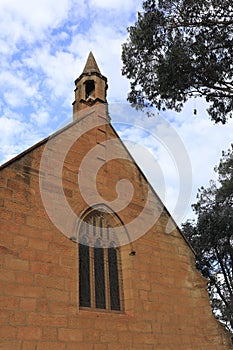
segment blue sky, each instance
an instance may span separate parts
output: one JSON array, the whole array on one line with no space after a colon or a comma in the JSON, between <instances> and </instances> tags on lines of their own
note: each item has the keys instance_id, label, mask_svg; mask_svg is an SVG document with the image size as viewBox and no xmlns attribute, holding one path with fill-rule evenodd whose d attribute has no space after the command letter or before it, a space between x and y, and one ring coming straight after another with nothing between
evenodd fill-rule
<instances>
[{"instance_id":1,"label":"blue sky","mask_svg":"<svg viewBox=\"0 0 233 350\"><path fill-rule=\"evenodd\" d=\"M129 84L126 78L121 76L121 46L127 37L127 27L135 22L137 13L141 5L141 1L133 0L42 0L38 1L22 0L0 0L0 127L1 131L0 148L0 163L3 163L42 139L72 120L72 104L74 97L74 80L81 74L90 49L93 52L101 71L109 79L108 100L113 124L124 140L130 140L129 147L152 185L162 198L170 211L178 221L191 216L190 203L195 202L195 196L199 186L207 186L210 179L215 177L213 169L220 159L222 150L229 148L232 141L233 129L233 121L224 126L213 124L206 113L204 103L200 100L188 102L182 113L178 114L172 111L160 114L159 118L148 118L142 113L137 113L128 106L126 100ZM186 167L182 167L178 159L180 152L187 152L192 170L191 178ZM183 142L183 149L174 147L178 139ZM180 208L180 213L176 216L175 209L185 202L185 208ZM195 107L198 111L197 117L192 114ZM182 174L186 172L187 185ZM181 192L185 196L183 201L179 196ZM160 184L165 183L165 187Z\"/></svg>"}]
</instances>

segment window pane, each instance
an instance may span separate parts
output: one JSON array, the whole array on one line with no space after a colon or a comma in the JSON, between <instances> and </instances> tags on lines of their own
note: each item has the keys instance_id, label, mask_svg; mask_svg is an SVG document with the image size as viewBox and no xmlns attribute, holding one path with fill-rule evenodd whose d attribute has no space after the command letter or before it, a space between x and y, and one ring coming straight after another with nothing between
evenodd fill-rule
<instances>
[{"instance_id":1,"label":"window pane","mask_svg":"<svg viewBox=\"0 0 233 350\"><path fill-rule=\"evenodd\" d=\"M96 308L100 308L102 309L106 308L105 289L104 265L104 252L103 248L94 248L94 254L95 284L95 292Z\"/></svg>"},{"instance_id":2,"label":"window pane","mask_svg":"<svg viewBox=\"0 0 233 350\"><path fill-rule=\"evenodd\" d=\"M79 244L79 300L80 306L86 307L90 307L90 264L89 247L85 245Z\"/></svg>"},{"instance_id":3,"label":"window pane","mask_svg":"<svg viewBox=\"0 0 233 350\"><path fill-rule=\"evenodd\" d=\"M108 251L109 271L110 291L110 296L111 310L120 310L120 304L119 285L118 267L117 260L117 253L115 249L113 248L109 248Z\"/></svg>"}]
</instances>

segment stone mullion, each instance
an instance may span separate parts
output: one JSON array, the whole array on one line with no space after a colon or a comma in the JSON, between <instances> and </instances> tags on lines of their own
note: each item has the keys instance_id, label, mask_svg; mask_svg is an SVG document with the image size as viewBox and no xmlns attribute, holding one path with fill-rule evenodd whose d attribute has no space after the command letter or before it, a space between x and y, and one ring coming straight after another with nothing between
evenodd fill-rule
<instances>
[{"instance_id":1,"label":"stone mullion","mask_svg":"<svg viewBox=\"0 0 233 350\"><path fill-rule=\"evenodd\" d=\"M123 311L125 306L124 303L124 294L123 281L123 277L122 264L120 248L116 248L117 256L117 261L118 279L119 288L120 306L120 310Z\"/></svg>"},{"instance_id":2,"label":"stone mullion","mask_svg":"<svg viewBox=\"0 0 233 350\"><path fill-rule=\"evenodd\" d=\"M95 308L95 284L94 267L94 251L93 247L88 248L90 249L90 282L91 300L91 307L94 308Z\"/></svg>"},{"instance_id":3,"label":"stone mullion","mask_svg":"<svg viewBox=\"0 0 233 350\"><path fill-rule=\"evenodd\" d=\"M111 309L110 296L110 288L109 273L108 256L108 249L106 248L104 248L104 261L105 281L105 286L106 304L106 309L109 310Z\"/></svg>"}]
</instances>

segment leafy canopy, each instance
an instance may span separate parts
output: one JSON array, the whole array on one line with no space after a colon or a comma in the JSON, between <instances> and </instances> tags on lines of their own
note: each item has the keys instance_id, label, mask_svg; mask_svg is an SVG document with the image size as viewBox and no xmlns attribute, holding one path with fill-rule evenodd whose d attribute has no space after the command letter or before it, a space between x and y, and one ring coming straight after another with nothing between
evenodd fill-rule
<instances>
[{"instance_id":1,"label":"leafy canopy","mask_svg":"<svg viewBox=\"0 0 233 350\"><path fill-rule=\"evenodd\" d=\"M233 101L233 5L232 0L149 0L143 2L143 11L138 13L138 19L134 26L128 28L129 36L128 41L123 44L122 58L123 64L122 74L131 80L131 90L127 99L133 104L141 106L154 106L159 109L172 109L180 112L185 102L191 97L204 97L209 104L208 112L213 121L225 123L229 117L232 117Z\"/></svg>"},{"instance_id":2,"label":"leafy canopy","mask_svg":"<svg viewBox=\"0 0 233 350\"><path fill-rule=\"evenodd\" d=\"M218 184L211 180L210 187L206 189L203 187L199 190L197 203L193 207L197 215L197 221L193 222L189 221L184 224L182 229L184 234L190 242L196 252L197 264L197 268L201 271L203 275L209 279L209 284L208 288L213 311L215 315L225 327L233 333L233 144L231 150L224 152L219 166L214 169L218 174Z\"/></svg>"}]
</instances>

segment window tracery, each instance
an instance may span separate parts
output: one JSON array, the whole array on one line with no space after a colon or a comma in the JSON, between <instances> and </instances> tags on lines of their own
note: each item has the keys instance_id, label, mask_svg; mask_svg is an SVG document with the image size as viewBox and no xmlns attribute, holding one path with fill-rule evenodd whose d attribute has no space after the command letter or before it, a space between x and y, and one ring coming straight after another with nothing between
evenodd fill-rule
<instances>
[{"instance_id":1,"label":"window tracery","mask_svg":"<svg viewBox=\"0 0 233 350\"><path fill-rule=\"evenodd\" d=\"M79 229L79 301L80 307L85 307L97 309L101 309L118 311L122 310L122 280L121 275L120 252L117 242L117 238L114 232L114 228L111 224L112 219L112 215L98 210L94 210L83 219Z\"/></svg>"}]
</instances>

